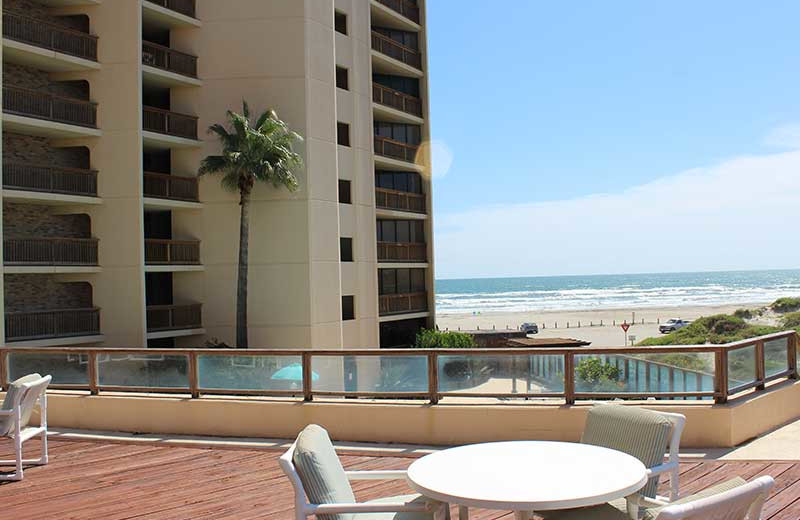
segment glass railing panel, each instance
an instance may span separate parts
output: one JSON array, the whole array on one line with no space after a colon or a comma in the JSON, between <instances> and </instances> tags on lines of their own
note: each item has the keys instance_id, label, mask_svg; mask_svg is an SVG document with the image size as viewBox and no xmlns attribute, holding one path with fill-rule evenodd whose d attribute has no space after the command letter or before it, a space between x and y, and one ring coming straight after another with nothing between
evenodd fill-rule
<instances>
[{"instance_id":1,"label":"glass railing panel","mask_svg":"<svg viewBox=\"0 0 800 520\"><path fill-rule=\"evenodd\" d=\"M478 355L472 356L440 355L437 362L439 391L443 393L480 394L540 394L564 393L564 355Z\"/></svg>"},{"instance_id":2,"label":"glass railing panel","mask_svg":"<svg viewBox=\"0 0 800 520\"><path fill-rule=\"evenodd\" d=\"M295 356L217 355L201 355L197 356L198 368L198 384L201 389L238 390L289 391L293 390L302 391L302 356Z\"/></svg>"},{"instance_id":3,"label":"glass railing panel","mask_svg":"<svg viewBox=\"0 0 800 520\"><path fill-rule=\"evenodd\" d=\"M428 393L428 374L427 355L402 355L398 356L374 355L371 356L313 356L312 361L312 389L316 392L356 392L398 394L403 393Z\"/></svg>"},{"instance_id":4,"label":"glass railing panel","mask_svg":"<svg viewBox=\"0 0 800 520\"><path fill-rule=\"evenodd\" d=\"M789 361L788 356L789 342L789 338L780 338L764 342L765 371L765 377L769 377L783 373L789 369Z\"/></svg>"},{"instance_id":5,"label":"glass railing panel","mask_svg":"<svg viewBox=\"0 0 800 520\"><path fill-rule=\"evenodd\" d=\"M79 354L47 353L32 353L10 352L8 356L8 380L13 381L23 376L34 373L42 375L49 375L53 377L51 384L56 385L89 385L88 364L88 355Z\"/></svg>"},{"instance_id":6,"label":"glass railing panel","mask_svg":"<svg viewBox=\"0 0 800 520\"><path fill-rule=\"evenodd\" d=\"M749 346L728 351L728 360L727 364L728 374L727 383L729 391L738 387L752 383L756 381L756 348L754 344Z\"/></svg>"},{"instance_id":7,"label":"glass railing panel","mask_svg":"<svg viewBox=\"0 0 800 520\"><path fill-rule=\"evenodd\" d=\"M579 355L575 356L575 392L581 394L643 394L656 397L660 394L681 393L714 393L714 354L710 352L687 352L681 353L626 354L611 354Z\"/></svg>"},{"instance_id":8,"label":"glass railing panel","mask_svg":"<svg viewBox=\"0 0 800 520\"><path fill-rule=\"evenodd\" d=\"M97 354L98 380L100 386L114 386L160 388L189 388L188 367L188 355L175 355L139 354Z\"/></svg>"}]
</instances>

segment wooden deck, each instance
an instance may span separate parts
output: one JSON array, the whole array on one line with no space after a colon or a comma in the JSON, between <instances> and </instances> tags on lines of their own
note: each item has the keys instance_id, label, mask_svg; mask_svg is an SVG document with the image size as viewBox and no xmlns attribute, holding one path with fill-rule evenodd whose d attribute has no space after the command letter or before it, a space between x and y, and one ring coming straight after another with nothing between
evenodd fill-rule
<instances>
[{"instance_id":1,"label":"wooden deck","mask_svg":"<svg viewBox=\"0 0 800 520\"><path fill-rule=\"evenodd\" d=\"M51 444L51 465L27 469L24 481L0 483L0 504L4 518L17 520L34 519L91 519L96 520L165 519L292 519L292 496L290 486L277 465L279 451L169 447L162 445L53 440ZM681 484L683 493L691 493L738 475L748 479L767 474L776 478L776 487L765 508L764 520L797 520L800 516L800 462L740 462L697 461L682 463ZM388 456L342 455L344 466L353 469L404 469L413 461L412 457ZM360 500L407 492L403 483L358 482L355 492ZM512 517L501 511L472 510L471 519L484 520ZM0 457L5 458L10 455L10 445L4 442L0 447ZM25 445L37 448L33 440Z\"/></svg>"}]
</instances>

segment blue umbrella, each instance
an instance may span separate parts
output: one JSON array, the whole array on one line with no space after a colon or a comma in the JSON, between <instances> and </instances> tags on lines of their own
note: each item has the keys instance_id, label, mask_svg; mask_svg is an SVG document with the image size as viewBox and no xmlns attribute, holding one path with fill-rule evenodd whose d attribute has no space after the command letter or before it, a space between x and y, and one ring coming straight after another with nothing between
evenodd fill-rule
<instances>
[{"instance_id":1,"label":"blue umbrella","mask_svg":"<svg viewBox=\"0 0 800 520\"><path fill-rule=\"evenodd\" d=\"M282 368L272 374L271 379L275 380L302 381L303 375L302 364L298 363L293 363ZM313 382L319 380L319 376L316 372L312 371L311 376Z\"/></svg>"}]
</instances>

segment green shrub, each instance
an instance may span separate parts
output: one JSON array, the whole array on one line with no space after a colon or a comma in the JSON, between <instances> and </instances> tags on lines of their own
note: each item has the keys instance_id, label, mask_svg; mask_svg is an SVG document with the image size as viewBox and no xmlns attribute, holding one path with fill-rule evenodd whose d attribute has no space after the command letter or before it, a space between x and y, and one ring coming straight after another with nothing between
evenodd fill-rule
<instances>
[{"instance_id":1,"label":"green shrub","mask_svg":"<svg viewBox=\"0 0 800 520\"><path fill-rule=\"evenodd\" d=\"M755 325L749 324L739 317L722 314L699 318L687 326L672 333L662 336L643 340L639 345L646 346L683 345L706 344L706 343L721 344L768 334L782 330L782 328L763 325Z\"/></svg>"},{"instance_id":2,"label":"green shrub","mask_svg":"<svg viewBox=\"0 0 800 520\"><path fill-rule=\"evenodd\" d=\"M794 312L800 310L800 298L788 297L778 299L769 306L774 311L779 313L783 313Z\"/></svg>"},{"instance_id":3,"label":"green shrub","mask_svg":"<svg viewBox=\"0 0 800 520\"><path fill-rule=\"evenodd\" d=\"M784 315L781 319L781 324L784 328L789 329L796 329L800 328L800 312L792 312Z\"/></svg>"},{"instance_id":4,"label":"green shrub","mask_svg":"<svg viewBox=\"0 0 800 520\"><path fill-rule=\"evenodd\" d=\"M459 332L449 331L444 332L430 329L423 329L417 335L415 348L422 348L430 349L443 348L474 348L476 345L473 337L469 334Z\"/></svg>"},{"instance_id":5,"label":"green shrub","mask_svg":"<svg viewBox=\"0 0 800 520\"><path fill-rule=\"evenodd\" d=\"M581 381L590 384L594 384L605 381L617 382L620 376L620 370L610 363L604 362L597 358L587 358L580 361L576 367L576 373Z\"/></svg>"},{"instance_id":6,"label":"green shrub","mask_svg":"<svg viewBox=\"0 0 800 520\"><path fill-rule=\"evenodd\" d=\"M741 308L743 309L737 309L733 314L733 316L742 319L747 320L752 319L754 315L754 311L750 309Z\"/></svg>"}]
</instances>

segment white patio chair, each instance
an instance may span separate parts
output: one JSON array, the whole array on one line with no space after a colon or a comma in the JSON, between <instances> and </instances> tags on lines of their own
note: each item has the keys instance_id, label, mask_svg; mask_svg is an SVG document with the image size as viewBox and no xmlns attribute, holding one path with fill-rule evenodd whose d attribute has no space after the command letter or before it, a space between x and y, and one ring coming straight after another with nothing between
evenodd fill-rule
<instances>
[{"instance_id":1,"label":"white patio chair","mask_svg":"<svg viewBox=\"0 0 800 520\"><path fill-rule=\"evenodd\" d=\"M15 460L0 460L0 466L16 466L13 474L0 474L0 480L23 480L23 465L44 465L48 463L47 439L47 409L46 390L52 378L50 375L43 377L38 374L30 374L11 383L0 410L0 437L12 438L14 442ZM22 450L23 442L41 435L42 453L40 459L23 459ZM28 424L38 401L40 405L40 426L29 426Z\"/></svg>"},{"instance_id":2,"label":"white patio chair","mask_svg":"<svg viewBox=\"0 0 800 520\"><path fill-rule=\"evenodd\" d=\"M344 471L326 430L318 425L309 425L299 435L288 451L280 457L279 464L293 485L295 502L295 520L303 520L313 515L322 520L449 520L449 508L446 504L417 495L404 495L357 503L350 484L350 480L405 480L407 471L403 470L395 471Z\"/></svg>"},{"instance_id":3,"label":"white patio chair","mask_svg":"<svg viewBox=\"0 0 800 520\"><path fill-rule=\"evenodd\" d=\"M626 499L617 500L596 508L604 509L610 506L626 513L632 518L637 519L640 507L660 507L679 497L679 457L680 441L685 424L685 416L674 413L655 411L607 403L594 405L589 412L581 442L617 450L638 458L646 467L649 480L643 489ZM670 497L657 496L656 492L660 476L666 474L670 475ZM542 514L549 520L562 520L565 511L553 511ZM663 455L669 450L666 463Z\"/></svg>"},{"instance_id":4,"label":"white patio chair","mask_svg":"<svg viewBox=\"0 0 800 520\"><path fill-rule=\"evenodd\" d=\"M642 520L760 520L762 508L774 484L772 477L764 476L749 483L739 477L711 487L692 495L675 501L665 506L644 509ZM557 516L558 520L628 520L628 514L607 504L603 506L569 510Z\"/></svg>"}]
</instances>

